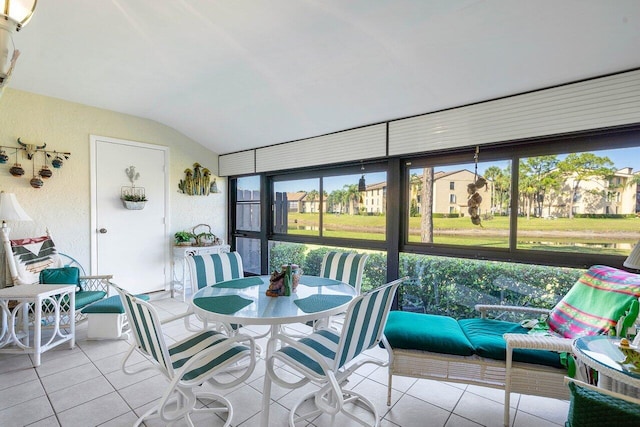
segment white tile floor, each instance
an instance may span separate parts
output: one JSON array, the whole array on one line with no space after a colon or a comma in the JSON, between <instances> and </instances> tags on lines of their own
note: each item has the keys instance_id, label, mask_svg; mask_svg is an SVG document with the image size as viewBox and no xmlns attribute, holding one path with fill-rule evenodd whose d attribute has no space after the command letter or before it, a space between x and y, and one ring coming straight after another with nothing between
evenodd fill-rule
<instances>
[{"instance_id":1,"label":"white tile floor","mask_svg":"<svg viewBox=\"0 0 640 427\"><path fill-rule=\"evenodd\" d=\"M57 426L68 427L103 426L129 426L160 397L167 383L159 374L149 371L132 376L124 374L120 368L120 363L129 345L123 340L95 341L86 339L86 322L81 322L77 329L77 346L73 349L63 346L43 354L41 366L33 369L29 355L0 354L0 426ZM366 394L376 405L382 417L382 427L406 426L501 426L503 392L481 387L395 377L391 407L386 407L386 369L366 365L351 378L349 386ZM515 427L564 425L569 402L524 395L513 395L512 400L512 422ZM232 426L250 427L259 425L261 397L265 363L259 363L254 373L244 384L224 393L234 407ZM302 392L283 389L274 385L272 395L271 426L285 426L289 409ZM152 296L152 301L163 318L184 312L186 304L162 294ZM189 335L180 320L166 326L163 331L170 341ZM198 425L223 425L221 419L198 419ZM324 427L331 424L322 416L306 426ZM375 349L369 354L374 357L386 357L386 351ZM353 425L347 419L337 419L335 425L341 427ZM257 333L265 331L254 328L248 330ZM146 363L140 355L139 363Z\"/></svg>"}]
</instances>

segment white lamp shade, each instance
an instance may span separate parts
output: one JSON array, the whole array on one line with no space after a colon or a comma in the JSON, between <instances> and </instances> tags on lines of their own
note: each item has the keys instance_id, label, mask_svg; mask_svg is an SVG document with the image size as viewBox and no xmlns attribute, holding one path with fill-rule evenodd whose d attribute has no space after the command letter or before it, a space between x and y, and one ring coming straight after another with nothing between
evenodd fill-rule
<instances>
[{"instance_id":1,"label":"white lamp shade","mask_svg":"<svg viewBox=\"0 0 640 427\"><path fill-rule=\"evenodd\" d=\"M635 269L640 269L640 242L638 242L634 247L631 252L627 259L624 261L623 266L628 268Z\"/></svg>"},{"instance_id":2,"label":"white lamp shade","mask_svg":"<svg viewBox=\"0 0 640 427\"><path fill-rule=\"evenodd\" d=\"M0 220L4 222L7 221L33 221L29 216L23 209L18 202L16 198L15 194L11 193L0 192Z\"/></svg>"}]
</instances>

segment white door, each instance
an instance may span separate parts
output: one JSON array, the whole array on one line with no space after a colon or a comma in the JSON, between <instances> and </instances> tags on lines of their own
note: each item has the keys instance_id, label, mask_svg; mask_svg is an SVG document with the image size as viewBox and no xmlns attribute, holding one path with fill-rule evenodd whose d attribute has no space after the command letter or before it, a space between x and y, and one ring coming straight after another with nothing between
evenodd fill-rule
<instances>
[{"instance_id":1,"label":"white door","mask_svg":"<svg viewBox=\"0 0 640 427\"><path fill-rule=\"evenodd\" d=\"M113 274L113 283L133 293L143 293L166 289L169 279L168 228L168 171L168 148L154 145L91 135L92 189L92 274ZM120 198L123 187L132 187L144 187L147 202L142 210L127 210ZM126 171L133 166L139 178L132 183Z\"/></svg>"}]
</instances>

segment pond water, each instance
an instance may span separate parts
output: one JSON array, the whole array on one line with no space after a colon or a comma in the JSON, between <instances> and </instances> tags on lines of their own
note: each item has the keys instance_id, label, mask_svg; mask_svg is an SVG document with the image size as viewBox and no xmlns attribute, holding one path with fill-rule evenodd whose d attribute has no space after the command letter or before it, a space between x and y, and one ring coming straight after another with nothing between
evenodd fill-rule
<instances>
[{"instance_id":1,"label":"pond water","mask_svg":"<svg viewBox=\"0 0 640 427\"><path fill-rule=\"evenodd\" d=\"M561 241L550 241L528 240L518 240L518 245L537 246L537 245L546 246L557 246L574 247L597 248L619 249L624 250L631 250L636 243L596 241L583 242Z\"/></svg>"}]
</instances>

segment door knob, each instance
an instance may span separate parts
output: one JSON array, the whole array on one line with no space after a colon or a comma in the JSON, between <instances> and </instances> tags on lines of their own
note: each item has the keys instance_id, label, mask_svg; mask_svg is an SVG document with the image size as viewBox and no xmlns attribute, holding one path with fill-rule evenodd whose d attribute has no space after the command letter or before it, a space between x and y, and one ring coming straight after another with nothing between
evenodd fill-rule
<instances>
[{"instance_id":1,"label":"door knob","mask_svg":"<svg viewBox=\"0 0 640 427\"><path fill-rule=\"evenodd\" d=\"M107 229L105 228L100 228L98 231L100 232L98 233L105 234L107 233Z\"/></svg>"}]
</instances>

